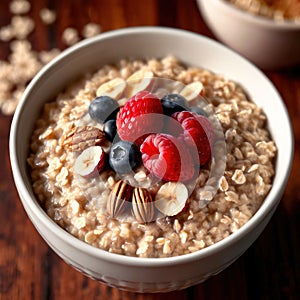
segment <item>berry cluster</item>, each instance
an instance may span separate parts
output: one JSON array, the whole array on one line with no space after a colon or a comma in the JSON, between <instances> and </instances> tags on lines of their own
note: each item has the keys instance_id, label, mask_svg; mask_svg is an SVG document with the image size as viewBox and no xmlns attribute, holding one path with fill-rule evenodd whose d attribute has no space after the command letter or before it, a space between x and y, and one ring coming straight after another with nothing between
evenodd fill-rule
<instances>
[{"instance_id":1,"label":"berry cluster","mask_svg":"<svg viewBox=\"0 0 300 300\"><path fill-rule=\"evenodd\" d=\"M75 161L75 172L85 177L93 177L101 172L105 167L109 167L121 177L125 174L131 174L138 166L143 166L146 172L162 181L177 183L187 183L195 179L198 175L200 167L209 163L211 156L211 148L214 142L214 130L205 112L197 107L189 107L188 102L181 94L167 94L161 99L144 89L131 97L123 106L119 107L117 100L107 95L98 96L90 103L88 111L91 118L103 126L102 136L99 140L103 140L103 136L110 141L109 151L105 151L100 145L90 146L91 135L96 136L100 132L90 129L83 134L81 130L76 136L76 140L80 140L80 145L88 144L87 148L82 151ZM183 196L184 200L181 206L185 204L187 197ZM181 187L177 185L171 188ZM82 142L83 136L86 141Z\"/></svg>"},{"instance_id":2,"label":"berry cluster","mask_svg":"<svg viewBox=\"0 0 300 300\"><path fill-rule=\"evenodd\" d=\"M214 138L213 129L204 111L198 109L198 113L189 108L186 100L180 94L169 94L160 99L147 91L141 91L132 97L120 108L116 100L107 96L99 96L92 101L89 107L89 114L92 119L103 124L103 130L107 137L112 143L108 159L110 167L118 174L128 174L142 163L149 172L164 181L179 181L184 182L193 179L196 175L197 167L205 165L209 162L211 154L211 148Z\"/></svg>"}]
</instances>

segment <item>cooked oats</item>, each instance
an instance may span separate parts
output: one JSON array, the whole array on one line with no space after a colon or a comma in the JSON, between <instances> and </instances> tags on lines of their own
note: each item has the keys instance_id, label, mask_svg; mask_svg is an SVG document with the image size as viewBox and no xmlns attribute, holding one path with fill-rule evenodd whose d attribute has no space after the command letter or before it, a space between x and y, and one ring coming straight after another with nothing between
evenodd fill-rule
<instances>
[{"instance_id":1,"label":"cooked oats","mask_svg":"<svg viewBox=\"0 0 300 300\"><path fill-rule=\"evenodd\" d=\"M226 0L239 8L250 12L251 13L259 15L279 21L289 20L297 22L300 22L300 4L299 0Z\"/></svg>"},{"instance_id":2,"label":"cooked oats","mask_svg":"<svg viewBox=\"0 0 300 300\"><path fill-rule=\"evenodd\" d=\"M238 84L210 71L199 68L183 66L175 57L167 57L163 59L151 59L147 61L133 60L121 60L118 64L102 66L96 73L86 75L83 79L69 87L52 102L45 104L43 113L37 121L32 137L28 161L31 171L33 189L44 209L54 221L71 234L89 244L110 252L139 257L166 257L180 255L198 251L219 241L241 228L257 211L271 188L275 171L274 160L277 148L268 131L266 118L262 110L253 103ZM73 168L75 156L71 151L63 151L63 139L74 126L92 124L91 118L86 113L89 103L93 100L100 85L116 77L127 78L139 69L151 70L156 77L163 76L176 81L173 86L175 90L179 88L178 81L182 81L186 84L200 80L204 87L204 97L210 102L207 106L220 120L220 115L226 113L226 121L221 122L221 131L226 143L226 148L224 153L218 149L223 156L221 160L216 162L216 166L226 159L226 167L222 174L216 173L212 175L208 169L201 169L193 191L189 197L189 208L174 217L160 217L150 223L139 224L131 214L118 218L111 218L106 212L106 203L112 187L119 180L114 172L109 169L102 172L98 178L86 179L75 174ZM146 179L143 170L137 170L134 180L142 182ZM157 187L148 187L154 193Z\"/></svg>"}]
</instances>

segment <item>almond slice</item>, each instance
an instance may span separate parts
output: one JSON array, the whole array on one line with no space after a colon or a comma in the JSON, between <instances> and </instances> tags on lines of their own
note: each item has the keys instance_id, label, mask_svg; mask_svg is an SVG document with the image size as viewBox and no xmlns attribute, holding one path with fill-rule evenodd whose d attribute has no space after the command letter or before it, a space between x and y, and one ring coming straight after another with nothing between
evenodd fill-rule
<instances>
[{"instance_id":1,"label":"almond slice","mask_svg":"<svg viewBox=\"0 0 300 300\"><path fill-rule=\"evenodd\" d=\"M182 91L180 93L187 101L191 101L198 97L202 93L203 89L203 84L199 81L195 82L193 82L184 87Z\"/></svg>"},{"instance_id":2,"label":"almond slice","mask_svg":"<svg viewBox=\"0 0 300 300\"><path fill-rule=\"evenodd\" d=\"M124 79L120 78L116 78L104 83L98 88L96 93L97 97L102 96L108 96L114 99L118 100L122 95L126 87L126 83Z\"/></svg>"},{"instance_id":3,"label":"almond slice","mask_svg":"<svg viewBox=\"0 0 300 300\"><path fill-rule=\"evenodd\" d=\"M153 81L153 79L154 75L152 71L143 70L139 70L133 74L127 79L127 84L126 95L129 99L130 98L140 91L146 90L146 89L150 87Z\"/></svg>"}]
</instances>

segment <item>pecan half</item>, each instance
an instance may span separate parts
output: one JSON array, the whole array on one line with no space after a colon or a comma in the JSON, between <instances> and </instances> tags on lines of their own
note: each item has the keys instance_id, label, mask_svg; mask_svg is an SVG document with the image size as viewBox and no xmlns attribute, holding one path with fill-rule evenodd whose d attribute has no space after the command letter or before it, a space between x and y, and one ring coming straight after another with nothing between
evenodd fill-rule
<instances>
[{"instance_id":1,"label":"pecan half","mask_svg":"<svg viewBox=\"0 0 300 300\"><path fill-rule=\"evenodd\" d=\"M91 126L83 126L79 127L74 127L66 136L63 142L63 145L73 151L78 152L82 151L89 147L93 146L97 146L104 142L106 138L104 133L101 129Z\"/></svg>"},{"instance_id":2,"label":"pecan half","mask_svg":"<svg viewBox=\"0 0 300 300\"><path fill-rule=\"evenodd\" d=\"M107 210L110 216L112 217L116 217L120 215L124 210L127 204L131 199L132 193L132 186L121 180L120 180L116 183L115 183L110 193L107 203Z\"/></svg>"},{"instance_id":3,"label":"pecan half","mask_svg":"<svg viewBox=\"0 0 300 300\"><path fill-rule=\"evenodd\" d=\"M139 187L134 189L132 197L132 212L136 219L139 223L148 223L152 221L153 221L154 213L154 203L151 195L148 190Z\"/></svg>"}]
</instances>

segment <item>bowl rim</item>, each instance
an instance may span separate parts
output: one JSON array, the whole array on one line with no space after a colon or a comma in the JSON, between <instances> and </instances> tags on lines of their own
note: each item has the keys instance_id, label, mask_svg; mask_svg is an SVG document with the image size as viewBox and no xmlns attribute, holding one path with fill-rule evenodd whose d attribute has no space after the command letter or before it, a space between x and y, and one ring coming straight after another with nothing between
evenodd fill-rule
<instances>
[{"instance_id":1,"label":"bowl rim","mask_svg":"<svg viewBox=\"0 0 300 300\"><path fill-rule=\"evenodd\" d=\"M183 264L204 258L222 250L243 237L250 231L261 223L270 211L275 210L277 203L274 199L276 199L276 195L282 193L282 186L286 185L291 168L294 145L291 122L286 108L281 97L269 79L257 67L241 56L232 50L218 42L200 34L181 29L155 26L140 26L120 29L105 32L95 37L84 40L65 50L44 67L32 80L27 87L14 114L11 126L9 144L9 151L12 170L15 183L18 190L21 201L25 202L31 211L52 233L63 238L68 245L99 259L129 266L158 267L173 265ZM248 64L248 66L260 74L265 80L274 90L281 102L280 104L285 112L290 130L289 135L290 145L287 145L289 158L289 164L280 176L283 178L279 185L273 186L260 208L248 222L235 232L218 242L210 246L195 252L178 256L159 258L149 258L133 257L109 252L95 247L80 240L63 229L50 218L39 204L37 199L32 199L30 194L23 180L19 167L19 163L16 146L17 137L17 133L21 125L19 121L22 114L22 108L26 104L26 100L35 86L47 73L51 69L62 60L69 55L82 49L92 44L102 42L108 39L117 38L124 35L130 35L134 34L152 34L177 36L179 39L182 35L190 38L202 40L204 42L227 51L230 55L238 57ZM265 201L272 197L271 201Z\"/></svg>"},{"instance_id":2,"label":"bowl rim","mask_svg":"<svg viewBox=\"0 0 300 300\"><path fill-rule=\"evenodd\" d=\"M270 29L289 30L295 31L300 30L300 22L295 21L291 20L285 19L279 21L256 14L243 10L234 5L228 1L226 0L210 0L208 1L214 2L215 5L220 5L223 10L227 13L231 13L235 17L239 19L243 19L251 23L252 23L270 28ZM196 0L199 2L206 2L206 0Z\"/></svg>"}]
</instances>

